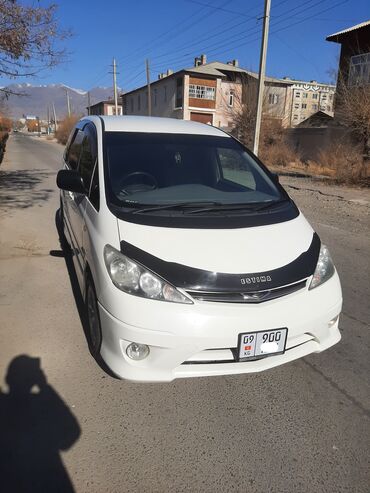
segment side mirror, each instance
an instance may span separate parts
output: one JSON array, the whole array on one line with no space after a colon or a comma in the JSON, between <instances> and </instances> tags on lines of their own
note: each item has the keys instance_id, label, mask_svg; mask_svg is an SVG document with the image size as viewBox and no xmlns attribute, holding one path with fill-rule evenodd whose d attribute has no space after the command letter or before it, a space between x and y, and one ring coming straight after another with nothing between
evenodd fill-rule
<instances>
[{"instance_id":1,"label":"side mirror","mask_svg":"<svg viewBox=\"0 0 370 493\"><path fill-rule=\"evenodd\" d=\"M82 194L86 194L86 190L81 176L77 170L71 170L63 169L58 172L56 181L57 185L60 189L73 192Z\"/></svg>"},{"instance_id":2,"label":"side mirror","mask_svg":"<svg viewBox=\"0 0 370 493\"><path fill-rule=\"evenodd\" d=\"M274 182L277 183L279 183L279 175L276 173L272 173L272 177Z\"/></svg>"}]
</instances>

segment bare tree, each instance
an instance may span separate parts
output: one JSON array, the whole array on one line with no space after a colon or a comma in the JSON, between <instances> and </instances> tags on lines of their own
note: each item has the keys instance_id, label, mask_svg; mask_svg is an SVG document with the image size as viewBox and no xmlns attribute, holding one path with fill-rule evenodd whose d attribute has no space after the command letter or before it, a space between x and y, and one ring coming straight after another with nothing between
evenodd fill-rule
<instances>
[{"instance_id":1,"label":"bare tree","mask_svg":"<svg viewBox=\"0 0 370 493\"><path fill-rule=\"evenodd\" d=\"M351 86L343 83L339 85L337 93L335 111L335 116L338 122L348 127L353 133L362 146L364 158L370 158L370 84L360 84Z\"/></svg>"},{"instance_id":2,"label":"bare tree","mask_svg":"<svg viewBox=\"0 0 370 493\"><path fill-rule=\"evenodd\" d=\"M246 75L243 79L242 84L239 91L235 91L234 98L234 102L233 107L229 108L232 124L234 128L233 132L237 138L241 140L248 148L252 148L256 118L257 101L258 85L258 80L253 77Z\"/></svg>"},{"instance_id":3,"label":"bare tree","mask_svg":"<svg viewBox=\"0 0 370 493\"><path fill-rule=\"evenodd\" d=\"M58 43L70 36L70 32L59 28L56 16L57 5L53 4L46 7L20 4L17 0L0 0L0 76L14 79L34 76L44 70L52 67L64 60L66 53L64 49L59 47ZM13 93L5 88L0 89L5 96Z\"/></svg>"}]
</instances>

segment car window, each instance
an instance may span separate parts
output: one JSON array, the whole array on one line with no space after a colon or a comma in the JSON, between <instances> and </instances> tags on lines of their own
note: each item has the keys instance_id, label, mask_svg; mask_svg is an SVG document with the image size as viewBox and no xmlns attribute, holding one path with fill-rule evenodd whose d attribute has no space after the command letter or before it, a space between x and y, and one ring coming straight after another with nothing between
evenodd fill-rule
<instances>
[{"instance_id":1,"label":"car window","mask_svg":"<svg viewBox=\"0 0 370 493\"><path fill-rule=\"evenodd\" d=\"M256 181L254 176L248 159L245 158L242 153L233 149L225 148L218 148L217 151L219 160L224 178L232 182L237 183L255 191L256 189Z\"/></svg>"},{"instance_id":2,"label":"car window","mask_svg":"<svg viewBox=\"0 0 370 493\"><path fill-rule=\"evenodd\" d=\"M80 156L84 135L81 130L77 130L71 141L71 143L66 153L65 160L71 169L77 169L78 164Z\"/></svg>"},{"instance_id":3,"label":"car window","mask_svg":"<svg viewBox=\"0 0 370 493\"><path fill-rule=\"evenodd\" d=\"M178 202L205 201L226 204L248 204L263 203L281 200L281 195L276 185L268 174L242 145L230 137L220 136L122 132L104 132L104 142L105 164L107 168L107 194L111 202L117 205L132 204L161 204Z\"/></svg>"},{"instance_id":4,"label":"car window","mask_svg":"<svg viewBox=\"0 0 370 493\"><path fill-rule=\"evenodd\" d=\"M87 125L83 131L83 138L78 169L82 177L86 190L89 191L89 198L91 199L92 182L92 178L93 174L95 179L94 186L94 198L96 198L96 188L98 184L97 179L98 181L97 169L94 175L94 171L96 167L97 157L96 135L95 128L91 125Z\"/></svg>"}]
</instances>

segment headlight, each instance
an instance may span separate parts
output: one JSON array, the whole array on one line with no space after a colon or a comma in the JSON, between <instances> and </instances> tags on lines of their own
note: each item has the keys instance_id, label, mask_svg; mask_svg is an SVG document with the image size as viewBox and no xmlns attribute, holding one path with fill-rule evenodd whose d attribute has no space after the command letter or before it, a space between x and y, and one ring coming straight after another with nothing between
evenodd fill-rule
<instances>
[{"instance_id":1,"label":"headlight","mask_svg":"<svg viewBox=\"0 0 370 493\"><path fill-rule=\"evenodd\" d=\"M310 284L309 289L312 289L322 284L330 278L334 274L335 268L328 249L325 245L321 245L318 261Z\"/></svg>"},{"instance_id":2,"label":"headlight","mask_svg":"<svg viewBox=\"0 0 370 493\"><path fill-rule=\"evenodd\" d=\"M110 277L114 285L121 290L127 293L142 297L164 301L190 304L194 303L174 287L141 265L128 258L110 245L106 245L104 249L104 259Z\"/></svg>"}]
</instances>

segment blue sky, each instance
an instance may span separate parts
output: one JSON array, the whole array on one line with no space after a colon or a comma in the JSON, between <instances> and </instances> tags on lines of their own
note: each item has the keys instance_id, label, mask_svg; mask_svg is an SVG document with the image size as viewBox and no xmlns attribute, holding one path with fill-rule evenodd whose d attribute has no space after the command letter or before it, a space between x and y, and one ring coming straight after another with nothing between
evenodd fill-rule
<instances>
[{"instance_id":1,"label":"blue sky","mask_svg":"<svg viewBox=\"0 0 370 493\"><path fill-rule=\"evenodd\" d=\"M152 80L156 79L158 73L170 68L174 70L192 66L194 57L203 53L207 54L208 61L226 61L237 57L240 66L257 71L258 67L264 0L145 0L127 1L111 0L104 2L100 0L55 0L59 5L58 16L62 26L73 30L74 35L67 43L70 58L67 62L35 79L21 80L35 84L63 83L76 88L88 89L97 86L111 86L111 57L116 56L118 67L118 85L127 90L145 84L145 57L150 59ZM370 18L370 0L272 0L267 66L267 75L310 80L329 81L328 70L336 66L339 50L339 45L325 41L325 36ZM12 81L2 79L1 85Z\"/></svg>"}]
</instances>

